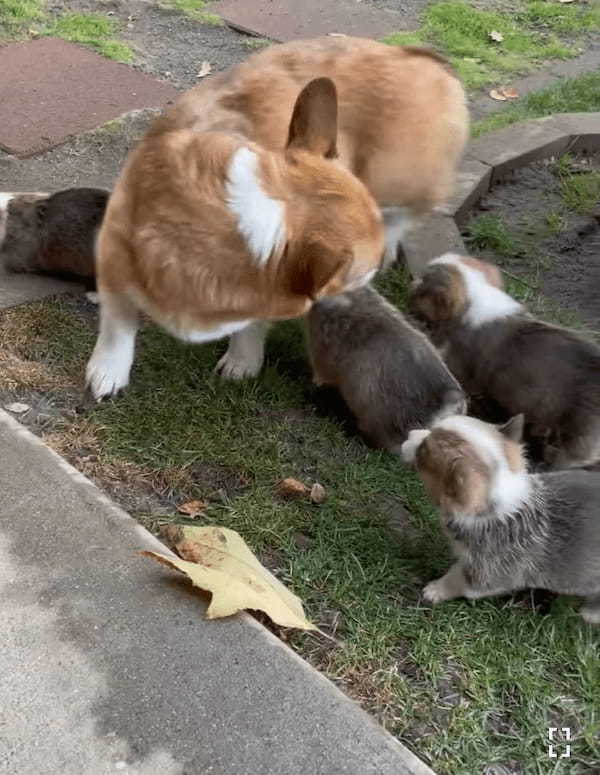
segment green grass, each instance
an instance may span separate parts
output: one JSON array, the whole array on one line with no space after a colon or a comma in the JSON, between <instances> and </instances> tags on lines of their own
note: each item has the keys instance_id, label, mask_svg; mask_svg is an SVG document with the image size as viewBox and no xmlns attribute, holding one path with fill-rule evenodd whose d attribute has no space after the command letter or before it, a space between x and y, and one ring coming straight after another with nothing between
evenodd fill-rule
<instances>
[{"instance_id":1,"label":"green grass","mask_svg":"<svg viewBox=\"0 0 600 775\"><path fill-rule=\"evenodd\" d=\"M485 214L472 219L469 224L469 240L474 249L485 249L492 250L506 256L513 255L516 251L516 246L515 239L499 216Z\"/></svg>"},{"instance_id":2,"label":"green grass","mask_svg":"<svg viewBox=\"0 0 600 775\"><path fill-rule=\"evenodd\" d=\"M600 4L595 0L588 5L580 5L576 3L566 5L561 3L547 2L540 0L536 0L527 4L525 11L520 15L526 23L545 27L559 34L570 34L595 30L600 27Z\"/></svg>"},{"instance_id":3,"label":"green grass","mask_svg":"<svg viewBox=\"0 0 600 775\"><path fill-rule=\"evenodd\" d=\"M46 3L42 0L0 0L0 39L17 38L30 35L59 37L72 42L88 46L108 58L122 62L131 62L135 58L131 48L116 38L117 22L108 16L97 14L65 13L56 17L51 17L47 14Z\"/></svg>"},{"instance_id":4,"label":"green grass","mask_svg":"<svg viewBox=\"0 0 600 775\"><path fill-rule=\"evenodd\" d=\"M168 8L172 8L178 10L191 18L203 23L215 26L222 26L223 20L217 15L205 10L208 4L205 0L162 0L161 5Z\"/></svg>"},{"instance_id":5,"label":"green grass","mask_svg":"<svg viewBox=\"0 0 600 775\"><path fill-rule=\"evenodd\" d=\"M134 54L130 47L115 38L116 24L110 17L94 14L66 13L44 27L43 34L47 36L59 37L72 42L82 44L94 49L99 53L108 58L123 62L133 62Z\"/></svg>"},{"instance_id":6,"label":"green grass","mask_svg":"<svg viewBox=\"0 0 600 775\"><path fill-rule=\"evenodd\" d=\"M515 103L473 124L472 129L473 136L477 137L484 133L502 128L521 120L537 118L564 112L594 112L600 110L600 72L590 72L574 78L564 79L544 89L525 96Z\"/></svg>"},{"instance_id":7,"label":"green grass","mask_svg":"<svg viewBox=\"0 0 600 775\"><path fill-rule=\"evenodd\" d=\"M474 89L504 80L517 73L524 73L544 60L571 57L577 52L572 46L562 41L552 32L540 33L523 18L518 15L478 9L456 0L430 4L423 13L421 28L415 33L397 33L384 39L388 44L400 45L428 43L434 45L447 55L468 89ZM502 42L494 42L489 36L493 30L504 36Z\"/></svg>"},{"instance_id":8,"label":"green grass","mask_svg":"<svg viewBox=\"0 0 600 775\"><path fill-rule=\"evenodd\" d=\"M41 0L0 0L0 35L10 37L18 33L25 27L32 22L38 21L44 18L45 10L45 3Z\"/></svg>"},{"instance_id":9,"label":"green grass","mask_svg":"<svg viewBox=\"0 0 600 775\"><path fill-rule=\"evenodd\" d=\"M546 616L506 599L452 602L431 610L418 603L423 583L447 570L451 555L435 514L417 477L391 455L370 449L345 433L337 421L316 411L299 323L276 325L268 344L268 364L260 379L237 384L219 381L211 371L225 344L192 346L180 343L150 325L141 332L131 386L120 399L90 409L86 415L67 423L82 423L97 439L99 468L126 461L168 479L175 470L188 476L188 485L174 485L175 498L211 497L206 522L235 528L261 556L277 556L278 575L304 600L310 617L323 628L334 626L337 645L308 634L286 633L291 645L378 715L388 728L425 757L440 775L473 775L493 763L521 761L527 772L547 772L546 726L571 725L575 739L571 773L588 772L600 761L599 743L593 732L597 717L600 665L596 652L599 634L580 622L569 598L558 598ZM44 361L55 374L68 376L78 386L94 341L95 326L64 301L47 301L14 310L0 318L0 337L6 350L13 337L1 321L10 319L19 357ZM329 498L319 507L303 501L281 501L275 494L276 483L285 476L323 483ZM392 271L379 284L400 305L406 294L406 277ZM219 484L210 471L233 471L249 484L244 490ZM163 518L141 512L135 515L153 529L159 522L182 519L166 508ZM404 506L411 513L392 534L387 519L401 514ZM56 406L65 406L67 391L51 390L47 398ZM298 546L294 536L299 532L311 539L310 546ZM69 400L74 407L82 402L75 387Z\"/></svg>"},{"instance_id":10,"label":"green grass","mask_svg":"<svg viewBox=\"0 0 600 775\"><path fill-rule=\"evenodd\" d=\"M560 193L566 209L582 214L589 214L597 208L600 202L600 171L585 171L573 168L572 161L570 155L564 155L557 164L560 183Z\"/></svg>"}]
</instances>

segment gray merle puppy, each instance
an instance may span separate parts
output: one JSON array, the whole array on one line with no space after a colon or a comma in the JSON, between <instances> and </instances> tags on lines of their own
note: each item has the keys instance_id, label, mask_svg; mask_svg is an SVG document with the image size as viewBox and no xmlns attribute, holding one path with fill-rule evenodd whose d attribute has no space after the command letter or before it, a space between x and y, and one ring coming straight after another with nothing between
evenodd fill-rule
<instances>
[{"instance_id":1,"label":"gray merle puppy","mask_svg":"<svg viewBox=\"0 0 600 775\"><path fill-rule=\"evenodd\" d=\"M424 598L433 603L464 597L472 599L508 593L526 588L543 588L554 592L585 597L580 613L587 622L600 624L600 472L575 470L529 475L520 442L524 419L520 414L501 428L467 416L448 417L435 424L431 430L412 430L402 450L404 460L415 465L431 498L439 507L442 524L458 559L445 575L424 588Z\"/></svg>"},{"instance_id":2,"label":"gray merle puppy","mask_svg":"<svg viewBox=\"0 0 600 775\"><path fill-rule=\"evenodd\" d=\"M104 215L109 193L101 189L89 188L71 188L50 195L46 193L0 193L0 263L9 271L47 274L81 280L88 291L95 291L95 272L94 249L96 236Z\"/></svg>"},{"instance_id":3,"label":"gray merle puppy","mask_svg":"<svg viewBox=\"0 0 600 775\"><path fill-rule=\"evenodd\" d=\"M408 304L413 314L427 323L433 342L440 347L449 368L470 396L480 396L497 404L507 417L524 414L528 435L543 441L545 462L555 470L590 465L600 460L600 347L572 331L537 320L518 302L503 291L501 274L495 266L476 259L452 254L445 254L431 262L422 278L414 284Z\"/></svg>"},{"instance_id":4,"label":"gray merle puppy","mask_svg":"<svg viewBox=\"0 0 600 775\"><path fill-rule=\"evenodd\" d=\"M463 392L426 336L411 326L401 313L369 286L315 303L307 316L308 345L315 384L335 386L356 418L359 429L375 446L397 453L411 428L426 426L444 416L466 412L466 402Z\"/></svg>"}]
</instances>

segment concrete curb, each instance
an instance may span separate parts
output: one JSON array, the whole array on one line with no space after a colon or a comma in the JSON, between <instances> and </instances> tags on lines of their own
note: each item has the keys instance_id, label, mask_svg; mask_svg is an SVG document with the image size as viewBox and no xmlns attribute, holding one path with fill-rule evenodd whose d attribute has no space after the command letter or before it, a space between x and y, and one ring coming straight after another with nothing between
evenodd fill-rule
<instances>
[{"instance_id":1,"label":"concrete curb","mask_svg":"<svg viewBox=\"0 0 600 775\"><path fill-rule=\"evenodd\" d=\"M600 112L594 113L568 113L520 122L480 137L470 143L457 177L454 194L446 206L440 209L438 214L429 218L412 233L405 251L406 261L412 276L419 276L430 260L448 250L466 252L459 230L466 223L470 210L493 186L504 179L514 170L538 160L572 151L577 152L593 152L600 149Z\"/></svg>"},{"instance_id":2,"label":"concrete curb","mask_svg":"<svg viewBox=\"0 0 600 775\"><path fill-rule=\"evenodd\" d=\"M0 475L4 506L0 512L0 588L0 630L5 647L0 657L3 674L11 677L4 689L8 714L0 712L0 723L11 742L7 773L33 775L59 751L63 775L106 773L116 766L132 774L210 772L216 775L294 775L309 772L319 775L434 775L433 771L385 730L357 704L248 614L208 623L199 615L207 604L169 572L136 556L142 548L172 554L163 544L114 503L90 481L6 412L0 409L0 443L4 454ZM35 725L49 707L65 706L66 720L52 710L57 735L35 736ZM152 758L158 747L173 767L160 768ZM81 723L73 730L69 719L71 701L76 704ZM30 686L35 686L35 702L28 700ZM81 762L80 756L93 756L89 762ZM112 691L96 688L108 683Z\"/></svg>"}]
</instances>

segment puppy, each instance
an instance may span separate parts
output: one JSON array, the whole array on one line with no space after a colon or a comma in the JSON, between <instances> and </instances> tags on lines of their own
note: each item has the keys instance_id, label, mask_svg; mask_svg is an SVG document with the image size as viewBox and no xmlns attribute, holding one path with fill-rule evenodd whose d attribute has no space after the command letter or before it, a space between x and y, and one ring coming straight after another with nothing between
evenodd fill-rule
<instances>
[{"instance_id":1,"label":"puppy","mask_svg":"<svg viewBox=\"0 0 600 775\"><path fill-rule=\"evenodd\" d=\"M515 300L503 291L501 275L497 268L481 261L452 254L446 254L431 262L422 279L416 282L409 298L409 309L429 326L434 343L441 348L450 370L470 395L481 395L495 402L509 417L523 412L531 436L543 439L544 461L553 469L587 466L600 460L600 347L571 331L536 320Z\"/></svg>"},{"instance_id":2,"label":"puppy","mask_svg":"<svg viewBox=\"0 0 600 775\"><path fill-rule=\"evenodd\" d=\"M398 454L410 428L427 426L445 416L464 413L467 409L464 394L427 338L410 325L401 313L370 287L366 286L358 290L325 299L313 305L307 317L308 345L315 383L335 386L357 419L359 429L376 446Z\"/></svg>"},{"instance_id":3,"label":"puppy","mask_svg":"<svg viewBox=\"0 0 600 775\"><path fill-rule=\"evenodd\" d=\"M262 364L266 322L303 316L315 300L368 283L381 264L384 244L382 217L365 185L335 160L337 135L337 96L333 81L323 78L311 81L300 93L291 116L286 149L272 152L235 131L151 130L130 156L112 194L97 242L97 279L101 308L99 337L87 369L87 381L97 400L116 393L128 383L140 313L144 313L181 340L199 343L238 333L218 366L224 375L235 378L256 375Z\"/></svg>"},{"instance_id":4,"label":"puppy","mask_svg":"<svg viewBox=\"0 0 600 775\"><path fill-rule=\"evenodd\" d=\"M299 90L312 79L326 75L335 82L339 95L339 137L336 151L340 162L365 184L382 209L386 234L385 266L395 259L397 246L419 219L447 200L452 190L455 172L469 134L469 121L464 90L448 63L435 52L425 48L391 46L365 39L328 37L297 41L264 49L228 71L206 79L181 97L158 123L170 129L193 128L196 132L217 129L238 132L268 149L281 151L285 147L289 117Z\"/></svg>"},{"instance_id":5,"label":"puppy","mask_svg":"<svg viewBox=\"0 0 600 775\"><path fill-rule=\"evenodd\" d=\"M415 465L431 498L439 508L442 523L458 558L446 575L424 587L424 598L433 603L464 596L471 599L510 593L525 588L543 588L558 593L585 597L581 615L587 622L600 624L600 520L597 513L600 500L600 472L565 471L534 475L528 474L521 444L523 418L521 414L500 428L466 416L448 417L436 423L431 430L412 430L402 448L404 460Z\"/></svg>"},{"instance_id":6,"label":"puppy","mask_svg":"<svg viewBox=\"0 0 600 775\"><path fill-rule=\"evenodd\" d=\"M82 280L86 289L91 292L95 291L94 243L106 208L109 194L103 190L91 188L72 188L52 194L37 193L33 194L17 193L0 194L0 261L9 271L40 273Z\"/></svg>"}]
</instances>

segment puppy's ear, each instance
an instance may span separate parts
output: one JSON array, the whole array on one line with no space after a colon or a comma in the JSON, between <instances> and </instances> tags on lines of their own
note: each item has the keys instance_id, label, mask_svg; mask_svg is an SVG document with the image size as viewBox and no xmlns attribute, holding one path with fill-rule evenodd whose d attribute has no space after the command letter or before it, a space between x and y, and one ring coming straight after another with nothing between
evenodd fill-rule
<instances>
[{"instance_id":1,"label":"puppy's ear","mask_svg":"<svg viewBox=\"0 0 600 775\"><path fill-rule=\"evenodd\" d=\"M481 461L469 455L461 455L449 463L444 480L444 494L449 504L458 506L461 511L476 512L482 510L486 503L489 482L487 468Z\"/></svg>"},{"instance_id":2,"label":"puppy's ear","mask_svg":"<svg viewBox=\"0 0 600 775\"><path fill-rule=\"evenodd\" d=\"M319 296L319 292L338 274L342 273L349 268L353 259L351 251L335 251L321 242L313 241L307 241L302 244L297 251L298 260L290 262L288 287L292 294L315 299Z\"/></svg>"},{"instance_id":3,"label":"puppy's ear","mask_svg":"<svg viewBox=\"0 0 600 775\"><path fill-rule=\"evenodd\" d=\"M337 92L334 82L328 78L318 78L309 82L299 94L293 112L289 129L287 147L306 150L326 158L335 158L337 154Z\"/></svg>"},{"instance_id":4,"label":"puppy's ear","mask_svg":"<svg viewBox=\"0 0 600 775\"><path fill-rule=\"evenodd\" d=\"M429 322L437 322L452 319L453 313L449 289L445 285L430 283L430 282L419 285L409 300L409 305L411 312L417 316Z\"/></svg>"},{"instance_id":5,"label":"puppy's ear","mask_svg":"<svg viewBox=\"0 0 600 775\"><path fill-rule=\"evenodd\" d=\"M521 443L523 439L524 425L524 414L520 413L512 418L503 425L499 426L498 429L507 439L517 443Z\"/></svg>"}]
</instances>

